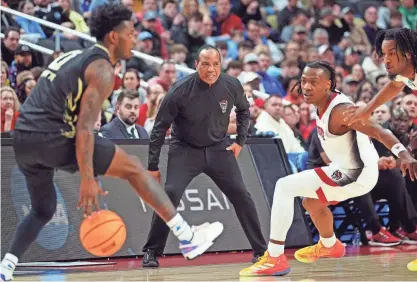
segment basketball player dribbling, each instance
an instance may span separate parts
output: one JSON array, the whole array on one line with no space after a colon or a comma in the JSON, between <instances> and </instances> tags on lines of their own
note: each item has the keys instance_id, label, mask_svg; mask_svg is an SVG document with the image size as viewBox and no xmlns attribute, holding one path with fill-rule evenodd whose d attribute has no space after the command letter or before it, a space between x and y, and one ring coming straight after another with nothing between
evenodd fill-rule
<instances>
[{"instance_id":1,"label":"basketball player dribbling","mask_svg":"<svg viewBox=\"0 0 417 282\"><path fill-rule=\"evenodd\" d=\"M331 161L330 165L312 170L308 170L279 179L276 183L272 209L270 239L268 249L260 260L251 266L240 271L240 276L247 276L284 275L290 272L290 267L284 254L284 243L293 219L295 197L304 197L303 205L310 215L314 224L320 233L320 239L318 244L298 250L295 254L295 258L300 262L311 263L320 258L339 258L345 255L345 247L335 236L333 228L333 217L328 205L366 194L374 188L378 178L378 161L379 157L371 141L370 137L378 140L393 152L399 159L403 173L409 172L412 177L417 176L417 162L394 135L377 124L369 120L353 123L349 126L342 115L353 102L345 95L335 89L336 82L334 69L326 62L310 62L306 66L298 83L299 87L298 92L303 95L306 102L315 105L317 109L317 129L319 138L324 151Z\"/></svg>"},{"instance_id":2,"label":"basketball player dribbling","mask_svg":"<svg viewBox=\"0 0 417 282\"><path fill-rule=\"evenodd\" d=\"M83 51L72 51L61 56L51 63L43 73L31 94L23 105L15 127L13 142L16 161L26 180L31 200L31 211L19 224L9 249L1 263L1 279L7 281L12 279L13 272L20 258L35 239L45 224L53 217L57 202L53 181L54 170L59 169L71 172L80 171L80 198L78 206L83 209L85 217L91 215L94 205L98 211L98 194L105 195L95 179L95 175L106 175L127 180L142 199L154 209L170 228L179 240L182 254L188 259L192 259L206 251L223 231L223 226L220 222L206 223L193 230L176 210L164 190L153 179L142 166L139 159L129 155L110 141L93 134L94 125L104 100L111 95L114 83L113 68L119 60L129 59L136 40L135 31L131 19L132 13L123 5L107 4L96 9L93 13L90 23L91 34L96 37L98 44Z\"/></svg>"},{"instance_id":3,"label":"basketball player dribbling","mask_svg":"<svg viewBox=\"0 0 417 282\"><path fill-rule=\"evenodd\" d=\"M391 100L395 97L407 86L411 89L417 91L417 33L405 28L397 28L379 32L376 39L375 47L378 55L383 58L383 62L390 78L390 80L384 87L366 106L360 107L350 107L345 113L345 119L351 124L360 120L364 121L369 119L375 109ZM417 259L407 265L408 269L412 271L417 271Z\"/></svg>"}]
</instances>

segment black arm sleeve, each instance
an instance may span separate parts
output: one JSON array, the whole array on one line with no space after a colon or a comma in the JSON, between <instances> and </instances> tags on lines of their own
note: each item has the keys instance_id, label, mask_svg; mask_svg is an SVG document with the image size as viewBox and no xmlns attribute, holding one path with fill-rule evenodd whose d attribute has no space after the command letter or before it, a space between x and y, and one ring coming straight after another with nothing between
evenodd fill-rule
<instances>
[{"instance_id":1,"label":"black arm sleeve","mask_svg":"<svg viewBox=\"0 0 417 282\"><path fill-rule=\"evenodd\" d=\"M249 112L249 103L244 93L243 86L239 83L237 83L236 100L235 104L236 108L235 110L236 114L237 130L237 134L236 143L240 145L241 146L243 146L246 140L248 132L249 124L250 113Z\"/></svg>"},{"instance_id":2,"label":"black arm sleeve","mask_svg":"<svg viewBox=\"0 0 417 282\"><path fill-rule=\"evenodd\" d=\"M176 88L172 87L171 88L166 96L163 100L155 120L155 123L151 133L150 140L148 158L148 170L153 171L158 170L159 158L161 149L164 143L166 133L178 113L178 108L176 96L175 94Z\"/></svg>"}]
</instances>

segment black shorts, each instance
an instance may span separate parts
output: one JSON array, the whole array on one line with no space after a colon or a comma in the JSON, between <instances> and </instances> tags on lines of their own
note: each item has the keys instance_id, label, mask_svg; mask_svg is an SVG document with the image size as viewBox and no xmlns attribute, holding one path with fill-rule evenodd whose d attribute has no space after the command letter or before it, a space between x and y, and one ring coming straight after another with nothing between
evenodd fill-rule
<instances>
[{"instance_id":1,"label":"black shorts","mask_svg":"<svg viewBox=\"0 0 417 282\"><path fill-rule=\"evenodd\" d=\"M13 144L16 161L25 176L35 176L43 171L48 170L58 169L73 173L79 170L76 157L75 142L75 138L71 139L65 137L59 133L29 132L16 130L13 134ZM104 175L112 162L115 152L115 144L109 140L95 135L94 143L93 164L95 176L100 175Z\"/></svg>"}]
</instances>

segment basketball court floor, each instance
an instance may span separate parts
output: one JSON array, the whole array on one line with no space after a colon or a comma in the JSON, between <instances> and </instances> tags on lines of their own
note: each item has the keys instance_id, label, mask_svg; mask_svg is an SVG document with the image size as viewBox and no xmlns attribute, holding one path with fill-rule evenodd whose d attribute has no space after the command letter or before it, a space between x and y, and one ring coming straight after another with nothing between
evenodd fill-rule
<instances>
[{"instance_id":1,"label":"basketball court floor","mask_svg":"<svg viewBox=\"0 0 417 282\"><path fill-rule=\"evenodd\" d=\"M207 254L191 261L186 261L180 256L169 256L160 259L161 267L157 269L142 269L141 264L141 258L129 258L93 261L100 264L93 266L39 267L19 267L14 281L417 281L417 272L407 271L406 264L417 257L417 246L404 245L397 247L364 247L356 248L348 247L346 257L339 259L322 259L312 264L304 264L296 261L293 256L294 250L285 251L293 269L289 275L281 277L268 277L240 278L238 274L241 269L250 265L251 252L232 253Z\"/></svg>"}]
</instances>

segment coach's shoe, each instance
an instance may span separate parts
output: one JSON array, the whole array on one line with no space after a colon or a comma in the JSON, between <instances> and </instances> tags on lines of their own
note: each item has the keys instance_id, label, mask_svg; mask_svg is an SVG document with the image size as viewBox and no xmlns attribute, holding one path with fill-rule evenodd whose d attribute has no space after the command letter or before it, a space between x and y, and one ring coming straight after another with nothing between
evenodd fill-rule
<instances>
[{"instance_id":1,"label":"coach's shoe","mask_svg":"<svg viewBox=\"0 0 417 282\"><path fill-rule=\"evenodd\" d=\"M334 246L330 248L325 248L320 240L316 245L306 247L296 251L294 255L297 260L304 263L312 263L321 258L342 258L345 254L345 247L341 241L337 240Z\"/></svg>"},{"instance_id":2,"label":"coach's shoe","mask_svg":"<svg viewBox=\"0 0 417 282\"><path fill-rule=\"evenodd\" d=\"M417 244L417 229L415 232L409 233L406 232L400 227L393 233L394 235L401 239L404 244L410 244L414 245Z\"/></svg>"},{"instance_id":3,"label":"coach's shoe","mask_svg":"<svg viewBox=\"0 0 417 282\"><path fill-rule=\"evenodd\" d=\"M145 268L154 268L159 267L159 262L158 260L156 251L152 250L147 250L144 254L143 258L142 259L142 266Z\"/></svg>"},{"instance_id":4,"label":"coach's shoe","mask_svg":"<svg viewBox=\"0 0 417 282\"><path fill-rule=\"evenodd\" d=\"M1 281L11 281L13 278L13 273L18 262L17 258L14 255L7 253L1 263L1 271L0 273Z\"/></svg>"},{"instance_id":5,"label":"coach's shoe","mask_svg":"<svg viewBox=\"0 0 417 282\"><path fill-rule=\"evenodd\" d=\"M417 271L417 259L413 261L412 260L409 264L408 262L407 268L411 271Z\"/></svg>"},{"instance_id":6,"label":"coach's shoe","mask_svg":"<svg viewBox=\"0 0 417 282\"><path fill-rule=\"evenodd\" d=\"M402 238L398 236L396 236L391 233L383 227L381 227L380 231L376 234L372 236L370 241L367 243L372 246L386 246L384 247L395 246L400 245L402 242Z\"/></svg>"},{"instance_id":7,"label":"coach's shoe","mask_svg":"<svg viewBox=\"0 0 417 282\"><path fill-rule=\"evenodd\" d=\"M218 222L211 223L205 223L199 226L192 226L193 234L193 238L189 241L180 241L180 249L184 257L189 260L193 259L202 254L213 245L214 240L223 232L224 227L222 223Z\"/></svg>"},{"instance_id":8,"label":"coach's shoe","mask_svg":"<svg viewBox=\"0 0 417 282\"><path fill-rule=\"evenodd\" d=\"M269 256L268 250L264 254L259 261L249 267L244 269L240 271L239 275L242 276L282 276L288 274L291 270L287 260L286 256L283 254L278 257L273 257Z\"/></svg>"}]
</instances>

